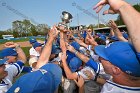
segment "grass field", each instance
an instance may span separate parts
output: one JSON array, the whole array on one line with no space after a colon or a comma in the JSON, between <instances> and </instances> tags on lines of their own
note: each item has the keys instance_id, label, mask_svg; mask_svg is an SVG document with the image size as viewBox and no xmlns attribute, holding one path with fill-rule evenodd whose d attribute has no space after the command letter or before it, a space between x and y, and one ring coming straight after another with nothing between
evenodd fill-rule
<instances>
[{"instance_id":1,"label":"grass field","mask_svg":"<svg viewBox=\"0 0 140 93\"><path fill-rule=\"evenodd\" d=\"M2 39L0 40L0 44L3 44L7 42L22 42L29 41L29 38L19 38L21 39L8 40ZM44 38L35 38L38 40L44 41Z\"/></svg>"}]
</instances>

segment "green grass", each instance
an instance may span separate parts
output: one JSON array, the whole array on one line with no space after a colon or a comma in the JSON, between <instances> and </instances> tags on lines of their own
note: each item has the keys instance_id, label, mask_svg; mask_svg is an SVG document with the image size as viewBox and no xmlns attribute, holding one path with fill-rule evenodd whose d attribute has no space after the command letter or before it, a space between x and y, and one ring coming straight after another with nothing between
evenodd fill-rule
<instances>
[{"instance_id":1,"label":"green grass","mask_svg":"<svg viewBox=\"0 0 140 93\"><path fill-rule=\"evenodd\" d=\"M29 53L29 49L32 47L22 47L23 50L27 58L27 62L26 62L25 66L29 66L28 61L29 57L30 57Z\"/></svg>"},{"instance_id":2,"label":"green grass","mask_svg":"<svg viewBox=\"0 0 140 93\"><path fill-rule=\"evenodd\" d=\"M22 47L23 50L27 58L28 56L29 58L29 49L32 47Z\"/></svg>"},{"instance_id":3,"label":"green grass","mask_svg":"<svg viewBox=\"0 0 140 93\"><path fill-rule=\"evenodd\" d=\"M29 38L19 38L21 39L13 40L6 40L4 39L0 41L0 44L3 44L7 42L22 42L29 41ZM42 38L35 38L38 40L44 41L46 39Z\"/></svg>"}]
</instances>

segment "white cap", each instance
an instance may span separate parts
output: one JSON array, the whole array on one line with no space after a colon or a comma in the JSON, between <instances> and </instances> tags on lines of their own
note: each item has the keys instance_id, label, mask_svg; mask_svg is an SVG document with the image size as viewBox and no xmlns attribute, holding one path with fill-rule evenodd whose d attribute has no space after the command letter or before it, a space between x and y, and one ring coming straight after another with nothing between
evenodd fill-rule
<instances>
[{"instance_id":1,"label":"white cap","mask_svg":"<svg viewBox=\"0 0 140 93\"><path fill-rule=\"evenodd\" d=\"M32 64L38 61L38 57L33 57L29 59L29 64L31 68L32 66Z\"/></svg>"}]
</instances>

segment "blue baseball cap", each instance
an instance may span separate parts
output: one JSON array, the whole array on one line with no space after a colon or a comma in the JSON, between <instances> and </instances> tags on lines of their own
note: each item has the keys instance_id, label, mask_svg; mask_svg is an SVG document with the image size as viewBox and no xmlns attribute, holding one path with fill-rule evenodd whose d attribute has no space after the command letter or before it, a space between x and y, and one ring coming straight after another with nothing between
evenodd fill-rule
<instances>
[{"instance_id":1,"label":"blue baseball cap","mask_svg":"<svg viewBox=\"0 0 140 93\"><path fill-rule=\"evenodd\" d=\"M87 35L86 31L85 30L83 34L80 35L84 38L85 39Z\"/></svg>"},{"instance_id":2,"label":"blue baseball cap","mask_svg":"<svg viewBox=\"0 0 140 93\"><path fill-rule=\"evenodd\" d=\"M18 55L15 49L16 48L6 48L2 50L0 54L1 57L3 58L7 56L17 56Z\"/></svg>"},{"instance_id":3,"label":"blue baseball cap","mask_svg":"<svg viewBox=\"0 0 140 93\"><path fill-rule=\"evenodd\" d=\"M59 54L61 51L59 48L58 49L56 45L52 45L52 49L51 54Z\"/></svg>"},{"instance_id":4,"label":"blue baseball cap","mask_svg":"<svg viewBox=\"0 0 140 93\"><path fill-rule=\"evenodd\" d=\"M67 59L67 63L69 64L71 59L74 57L76 57L76 55L68 50L67 52L66 52L68 56ZM79 51L80 45L76 42L72 42L71 45L72 46L78 51Z\"/></svg>"},{"instance_id":5,"label":"blue baseball cap","mask_svg":"<svg viewBox=\"0 0 140 93\"><path fill-rule=\"evenodd\" d=\"M115 36L111 36L110 39L117 41L118 41L118 38Z\"/></svg>"},{"instance_id":6,"label":"blue baseball cap","mask_svg":"<svg viewBox=\"0 0 140 93\"><path fill-rule=\"evenodd\" d=\"M106 41L106 36L104 35L100 35L102 36L98 37L104 41Z\"/></svg>"},{"instance_id":7,"label":"blue baseball cap","mask_svg":"<svg viewBox=\"0 0 140 93\"><path fill-rule=\"evenodd\" d=\"M126 42L117 41L117 42L112 43L107 46L101 45L97 46L94 48L96 53L101 57L105 59L106 60L107 60L114 65L118 67L124 72L128 74L136 77L140 77L140 64L137 58L135 51L133 47L130 43Z\"/></svg>"},{"instance_id":8,"label":"blue baseball cap","mask_svg":"<svg viewBox=\"0 0 140 93\"><path fill-rule=\"evenodd\" d=\"M40 68L41 69L33 72L31 72L26 74L20 77L13 85L8 91L7 93L54 93L55 91L58 87L61 81L62 74L62 70L61 69L58 65L54 64L49 64L51 63L47 64Z\"/></svg>"},{"instance_id":9,"label":"blue baseball cap","mask_svg":"<svg viewBox=\"0 0 140 93\"><path fill-rule=\"evenodd\" d=\"M4 59L0 59L0 65L1 65L5 64L8 59L6 58Z\"/></svg>"},{"instance_id":10,"label":"blue baseball cap","mask_svg":"<svg viewBox=\"0 0 140 93\"><path fill-rule=\"evenodd\" d=\"M82 64L82 62L79 58L75 57L73 57L70 61L69 66L72 72L74 72L79 69L79 68Z\"/></svg>"},{"instance_id":11,"label":"blue baseball cap","mask_svg":"<svg viewBox=\"0 0 140 93\"><path fill-rule=\"evenodd\" d=\"M68 50L66 51L67 57L67 63L69 64L71 59L74 57L76 57L76 55Z\"/></svg>"},{"instance_id":12,"label":"blue baseball cap","mask_svg":"<svg viewBox=\"0 0 140 93\"><path fill-rule=\"evenodd\" d=\"M30 38L29 40L30 44L32 44L36 42L37 42L35 38Z\"/></svg>"},{"instance_id":13,"label":"blue baseball cap","mask_svg":"<svg viewBox=\"0 0 140 93\"><path fill-rule=\"evenodd\" d=\"M102 34L100 33L96 33L96 35L100 37Z\"/></svg>"},{"instance_id":14,"label":"blue baseball cap","mask_svg":"<svg viewBox=\"0 0 140 93\"><path fill-rule=\"evenodd\" d=\"M38 42L35 42L33 45L34 49L37 47L42 47L42 44Z\"/></svg>"}]
</instances>

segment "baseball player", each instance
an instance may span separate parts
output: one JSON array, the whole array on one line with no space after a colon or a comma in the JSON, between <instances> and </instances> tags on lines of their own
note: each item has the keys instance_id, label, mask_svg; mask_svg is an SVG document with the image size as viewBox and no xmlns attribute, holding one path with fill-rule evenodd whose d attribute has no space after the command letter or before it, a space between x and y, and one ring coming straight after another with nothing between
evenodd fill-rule
<instances>
[{"instance_id":1,"label":"baseball player","mask_svg":"<svg viewBox=\"0 0 140 93\"><path fill-rule=\"evenodd\" d=\"M21 73L19 72L21 72L24 65L26 61L26 57L24 53L18 44L11 42L7 42L6 44L5 42L5 47L7 47L6 49L2 50L1 55L3 55L4 59L1 59L0 62L0 93L6 93L8 89L12 86L12 84L14 77L15 77ZM9 62L8 64L8 60L10 63L13 58L13 61L16 57L18 60L16 60L16 62L10 64ZM16 53L15 51L16 49Z\"/></svg>"}]
</instances>

